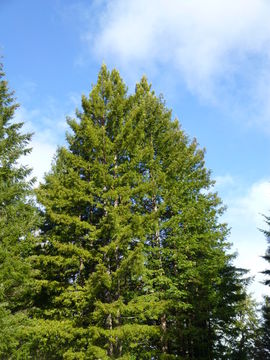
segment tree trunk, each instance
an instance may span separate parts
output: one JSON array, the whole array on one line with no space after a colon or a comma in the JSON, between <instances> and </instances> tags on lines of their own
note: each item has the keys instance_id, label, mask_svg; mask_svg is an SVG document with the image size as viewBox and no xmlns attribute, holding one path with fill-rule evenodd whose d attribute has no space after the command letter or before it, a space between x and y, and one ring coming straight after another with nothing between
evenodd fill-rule
<instances>
[{"instance_id":1,"label":"tree trunk","mask_svg":"<svg viewBox=\"0 0 270 360\"><path fill-rule=\"evenodd\" d=\"M166 354L168 350L168 345L166 337L167 327L166 313L161 316L161 325L162 335L161 339L162 349L162 353Z\"/></svg>"},{"instance_id":2,"label":"tree trunk","mask_svg":"<svg viewBox=\"0 0 270 360\"><path fill-rule=\"evenodd\" d=\"M107 325L110 331L112 331L113 325L112 319L112 315L110 313L107 318ZM111 356L113 356L113 342L111 341L109 341L108 355ZM110 336L111 338L111 335Z\"/></svg>"}]
</instances>

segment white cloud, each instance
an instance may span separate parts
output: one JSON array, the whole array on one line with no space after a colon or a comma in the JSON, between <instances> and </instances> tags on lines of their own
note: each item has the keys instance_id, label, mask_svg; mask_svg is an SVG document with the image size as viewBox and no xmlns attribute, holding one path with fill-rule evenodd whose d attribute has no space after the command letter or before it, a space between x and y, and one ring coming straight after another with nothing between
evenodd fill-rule
<instances>
[{"instance_id":1,"label":"white cloud","mask_svg":"<svg viewBox=\"0 0 270 360\"><path fill-rule=\"evenodd\" d=\"M255 280L251 287L256 297L260 300L262 294L270 294L270 289L260 283L264 280L264 276L260 273L270 266L262 257L265 253L267 246L266 238L258 229L267 229L267 225L265 224L263 214L270 215L270 179L259 181L244 189L239 186L239 181L235 180L227 183L226 193L230 194L228 198L224 197L224 201L228 207L228 209L225 215L225 220L231 228L231 234L229 239L233 244L233 249L238 252L238 257L236 261L236 265L250 270L250 275L255 276Z\"/></svg>"},{"instance_id":2,"label":"white cloud","mask_svg":"<svg viewBox=\"0 0 270 360\"><path fill-rule=\"evenodd\" d=\"M24 122L23 132L29 132L34 133L31 141L29 145L32 149L31 153L20 160L23 164L28 165L32 170L32 176L37 177L37 184L42 181L45 172L49 171L53 157L56 151L57 143L57 133L53 126L49 125L50 121L43 115L42 117L41 111L37 109L28 110L24 107L20 107L16 112L14 122ZM56 125L56 127L60 127L61 129L61 125ZM37 128L41 125L42 129ZM50 120L53 122L53 119Z\"/></svg>"},{"instance_id":3,"label":"white cloud","mask_svg":"<svg viewBox=\"0 0 270 360\"><path fill-rule=\"evenodd\" d=\"M100 59L104 59L133 73L151 70L161 64L166 66L166 72L177 74L190 90L204 100L221 105L234 106L234 112L240 112L243 101L251 113L262 109L255 119L252 113L246 121L250 123L259 122L265 126L265 120L270 111L268 103L269 86L264 79L270 77L270 24L269 20L270 4L269 0L190 0L108 0L101 14L97 14L99 21L98 31L91 29L84 36L85 40ZM268 120L266 125L270 128Z\"/></svg>"},{"instance_id":4,"label":"white cloud","mask_svg":"<svg viewBox=\"0 0 270 360\"><path fill-rule=\"evenodd\" d=\"M31 153L19 160L24 164L32 168L32 176L37 177L37 184L43 180L44 174L50 170L52 161L58 145L63 145L65 138L65 132L68 128L66 121L66 114L59 105L55 103L54 99L48 98L44 107L45 111L38 108L27 108L22 106L16 111L15 115L14 122L23 122L24 124L22 132L29 132L33 133L32 139L29 145L32 149ZM75 93L70 95L66 104L68 109L74 108L74 104L79 105L78 97ZM68 113L72 115L72 110Z\"/></svg>"},{"instance_id":5,"label":"white cloud","mask_svg":"<svg viewBox=\"0 0 270 360\"><path fill-rule=\"evenodd\" d=\"M30 143L33 149L30 155L25 158L24 163L29 165L33 170L32 175L37 178L37 184L43 180L44 173L50 170L52 160L54 155L56 151L56 145L50 144L46 142L40 137L35 139Z\"/></svg>"},{"instance_id":6,"label":"white cloud","mask_svg":"<svg viewBox=\"0 0 270 360\"><path fill-rule=\"evenodd\" d=\"M38 179L36 185L43 180L44 174L50 170L53 158L56 152L57 146L62 146L65 142L65 133L68 129L66 118L67 115L72 116L74 115L74 110L80 106L80 102L81 96L75 92L68 93L64 101L60 104L55 98L48 96L44 99L42 99L42 103L38 102L33 107L33 104L26 106L21 106L15 111L14 122L22 122L24 123L22 131L25 133L28 132L33 133L32 139L29 145L32 149L31 153L19 161L32 168L32 175ZM29 99L34 97L37 85L32 82L24 81L21 85L19 91L18 90L20 100L24 103L29 103Z\"/></svg>"}]
</instances>

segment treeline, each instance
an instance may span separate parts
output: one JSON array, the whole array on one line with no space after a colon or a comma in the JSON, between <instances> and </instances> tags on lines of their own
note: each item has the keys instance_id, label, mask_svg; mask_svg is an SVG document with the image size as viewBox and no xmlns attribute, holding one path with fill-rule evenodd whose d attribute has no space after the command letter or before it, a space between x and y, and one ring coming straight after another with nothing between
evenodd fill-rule
<instances>
[{"instance_id":1,"label":"treeline","mask_svg":"<svg viewBox=\"0 0 270 360\"><path fill-rule=\"evenodd\" d=\"M173 120L162 98L156 96L144 77L131 95L116 70L109 72L104 64L88 97L82 95L82 109L76 111L76 119L67 119L71 131L67 134L67 146L59 148L52 166L43 183L33 190L34 180L28 167L21 165L20 158L30 152L29 145L31 134L23 134L22 123L16 123L13 118L17 105L5 79L2 67L0 74L0 359L96 359L225 359L270 359L270 302L267 297L259 318L256 305L247 293L248 278L246 270L236 268L227 238L229 228L219 220L224 210L221 201L212 189L213 182L204 162L204 151L182 131L177 120ZM270 248L264 258L270 263Z\"/></svg>"}]
</instances>

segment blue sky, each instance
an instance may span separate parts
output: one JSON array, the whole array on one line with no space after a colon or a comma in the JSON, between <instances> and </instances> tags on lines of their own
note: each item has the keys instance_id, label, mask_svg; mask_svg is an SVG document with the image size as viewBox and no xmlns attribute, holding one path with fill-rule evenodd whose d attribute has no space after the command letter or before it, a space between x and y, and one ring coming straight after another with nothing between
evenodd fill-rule
<instances>
[{"instance_id":1,"label":"blue sky","mask_svg":"<svg viewBox=\"0 0 270 360\"><path fill-rule=\"evenodd\" d=\"M231 228L230 240L239 254L237 264L250 269L254 276L268 265L259 257L265 253L266 240L257 227L264 227L262 213L270 214L270 30L269 16L270 4L269 0L153 0L39 0L0 0L0 52L3 56L5 71L11 87L15 92L21 106L16 115L16 120L24 120L26 129L35 132L32 155L26 160L34 169L34 174L41 180L44 172L48 170L57 145L64 143L66 128L65 117L73 114L75 108L80 105L81 94L89 92L103 61L111 68L117 67L131 91L142 75L146 74L156 93L163 93L169 108L173 108L173 115L178 118L183 128L191 138L196 137L201 146L206 148L206 166L212 170L213 178L217 180L216 188L228 209L224 217ZM262 276L257 274L251 290L258 299L270 291L260 283Z\"/></svg>"}]
</instances>

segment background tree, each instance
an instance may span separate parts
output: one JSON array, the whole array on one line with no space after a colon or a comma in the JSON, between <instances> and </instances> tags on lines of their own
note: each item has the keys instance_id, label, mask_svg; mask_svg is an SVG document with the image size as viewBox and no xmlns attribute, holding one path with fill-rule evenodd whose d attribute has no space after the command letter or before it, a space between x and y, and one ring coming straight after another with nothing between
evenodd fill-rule
<instances>
[{"instance_id":1,"label":"background tree","mask_svg":"<svg viewBox=\"0 0 270 360\"><path fill-rule=\"evenodd\" d=\"M261 310L261 319L257 337L256 342L256 349L254 359L259 360L264 359L269 360L270 358L270 301L269 297L265 296L263 302Z\"/></svg>"},{"instance_id":2,"label":"background tree","mask_svg":"<svg viewBox=\"0 0 270 360\"><path fill-rule=\"evenodd\" d=\"M261 310L261 323L259 337L257 342L257 346L256 359L270 359L270 300L269 296L265 296L263 302ZM270 231L268 230L262 230L268 242L268 246L265 254L263 257L270 265ZM268 268L263 272L266 276L265 285L270 287L270 281L269 277L270 273L270 269ZM267 225L269 230L270 225L270 217L265 216L265 220Z\"/></svg>"},{"instance_id":3,"label":"background tree","mask_svg":"<svg viewBox=\"0 0 270 360\"><path fill-rule=\"evenodd\" d=\"M245 297L241 276L232 265L232 256L227 253L229 245L226 241L227 227L218 220L223 211L219 198L209 190L213 184L204 163L204 151L200 150L195 140L191 142L179 127L178 120L171 121L171 113L166 107L162 97L156 97L145 77L137 84L135 94L127 95L127 89L116 70L109 72L104 64L100 71L97 83L92 89L88 97L82 96L82 110L76 113L77 119L67 119L73 133L67 136L68 147L63 147L58 150L54 165L37 192L38 199L44 209L44 220L42 230L42 241L32 259L38 272L36 285L40 290L34 299L35 317L39 319L40 331L35 332L38 340L47 328L44 343L36 342L32 349L32 356L54 359L106 359L110 358L139 359L181 358L186 359L217 359L217 342L223 325L232 323L237 313L237 304ZM223 298L229 299L233 303L229 304Z\"/></svg>"},{"instance_id":4,"label":"background tree","mask_svg":"<svg viewBox=\"0 0 270 360\"><path fill-rule=\"evenodd\" d=\"M264 234L267 240L268 246L265 254L263 257L270 265L270 231L268 230L261 230ZM270 273L270 269L267 269L263 272L266 276L265 285L270 286L270 278L269 280ZM270 226L270 217L264 216L266 224L267 224L269 230Z\"/></svg>"},{"instance_id":5,"label":"background tree","mask_svg":"<svg viewBox=\"0 0 270 360\"><path fill-rule=\"evenodd\" d=\"M31 171L27 167L20 164L20 158L30 152L28 145L31 138L31 134L23 134L21 131L23 124L14 122L14 115L18 105L14 100L13 93L9 91L7 82L4 78L3 68L0 64L0 355L1 359L9 359L13 351L18 347L23 331L26 318L26 311L31 305L29 301L32 290L31 277L32 275L31 268L27 259L31 251L33 239L33 232L37 224L36 212L31 201L31 188L33 183L33 179L28 179Z\"/></svg>"},{"instance_id":6,"label":"background tree","mask_svg":"<svg viewBox=\"0 0 270 360\"><path fill-rule=\"evenodd\" d=\"M259 335L259 321L258 310L256 302L249 296L245 296L247 297L237 304L237 311L235 315L234 320L229 326L225 335L223 339L221 339L222 342L226 341L227 343L226 349L222 358L224 359L249 360L254 360L257 350Z\"/></svg>"}]
</instances>

